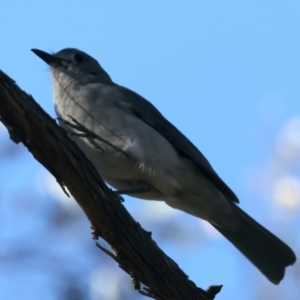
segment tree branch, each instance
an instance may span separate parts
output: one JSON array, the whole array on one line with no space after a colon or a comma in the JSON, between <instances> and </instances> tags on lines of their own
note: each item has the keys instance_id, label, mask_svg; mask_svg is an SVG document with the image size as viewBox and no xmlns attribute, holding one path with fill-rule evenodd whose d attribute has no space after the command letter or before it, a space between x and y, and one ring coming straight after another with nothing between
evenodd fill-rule
<instances>
[{"instance_id":1,"label":"tree branch","mask_svg":"<svg viewBox=\"0 0 300 300\"><path fill-rule=\"evenodd\" d=\"M73 141L69 139L65 131L47 114L41 108L32 97L21 91L14 81L0 70L0 119L9 131L11 139L17 143L22 142L39 162L49 170L64 189L65 185L83 210L92 224L94 235L99 236L110 244L114 252L103 250L118 262L119 266L133 277L134 287L142 294L155 299L171 300L178 299L212 299L220 291L220 286L212 286L206 291L198 288L178 266L175 262L166 255L162 251L151 238L151 234L147 232L133 219L120 202L119 198L110 191L94 167ZM142 289L140 282L144 285Z\"/></svg>"}]
</instances>

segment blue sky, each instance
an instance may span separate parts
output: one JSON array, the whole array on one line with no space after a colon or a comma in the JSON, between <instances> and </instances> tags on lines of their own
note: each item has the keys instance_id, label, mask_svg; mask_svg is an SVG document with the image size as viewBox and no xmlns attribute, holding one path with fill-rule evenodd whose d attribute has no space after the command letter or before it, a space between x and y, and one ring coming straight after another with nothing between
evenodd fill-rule
<instances>
[{"instance_id":1,"label":"blue sky","mask_svg":"<svg viewBox=\"0 0 300 300\"><path fill-rule=\"evenodd\" d=\"M54 1L30 1L22 2L2 1L0 15L0 35L1 45L0 68L15 80L22 89L31 94L48 113L54 117L51 83L47 66L31 52L31 47L48 51L57 51L67 47L76 47L95 57L110 75L114 81L139 93L150 101L201 150L224 180L238 195L245 210L299 251L299 232L295 226L299 224L299 198L297 193L299 174L299 162L296 158L291 165L286 163L284 153L297 149L297 142L300 135L297 121L300 115L300 3L296 1L250 1L241 3L237 1L146 1L141 2L135 1ZM185 247L179 241L168 243L158 238L162 247L200 287L204 288L211 284L224 283L224 289L217 299L239 299L242 292L247 294L243 299L256 299L264 293L282 298L284 291L290 290L290 299L296 299L295 272L288 270L286 278L279 287L272 286L224 239L218 237L197 220L182 213L165 212L167 208L162 208L161 217L183 225L186 231L201 235L208 235L204 242L198 236ZM47 172L25 152L17 163L12 158L0 162L1 197L10 197L17 190L29 186L36 190L37 177ZM140 219L139 209L151 210L151 204L128 198L124 204L147 230L153 231L154 239L162 219L154 223L152 216ZM0 275L0 296L12 299L9 289L2 283ZM10 144L4 130L0 131L0 143ZM5 236L12 236L15 227L5 227ZM8 204L1 209L6 217L9 211ZM288 139L291 129L295 134ZM289 190L292 196L286 200ZM279 151L278 144L285 149ZM33 224L39 225L38 218Z\"/></svg>"}]
</instances>

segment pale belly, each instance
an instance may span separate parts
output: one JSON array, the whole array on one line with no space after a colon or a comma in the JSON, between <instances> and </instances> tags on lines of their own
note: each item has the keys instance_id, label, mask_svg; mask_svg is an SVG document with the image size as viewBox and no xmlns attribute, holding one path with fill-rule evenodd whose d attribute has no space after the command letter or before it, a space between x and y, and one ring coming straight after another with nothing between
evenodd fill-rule
<instances>
[{"instance_id":1,"label":"pale belly","mask_svg":"<svg viewBox=\"0 0 300 300\"><path fill-rule=\"evenodd\" d=\"M134 197L150 200L160 200L164 201L168 196L172 197L180 188L179 182L172 176L178 172L171 172L174 166L169 164L166 166L162 160L167 160L162 152L159 156L155 156L150 160L146 160L142 163L138 156L135 156L130 149L126 151L126 146L122 150L126 155L120 152L100 143L103 151L96 149L94 145L81 138L77 138L73 136L72 138L86 155L88 159L92 162L103 179L110 185L117 190L126 190L139 189L145 187L145 191L140 193L134 193Z\"/></svg>"}]
</instances>

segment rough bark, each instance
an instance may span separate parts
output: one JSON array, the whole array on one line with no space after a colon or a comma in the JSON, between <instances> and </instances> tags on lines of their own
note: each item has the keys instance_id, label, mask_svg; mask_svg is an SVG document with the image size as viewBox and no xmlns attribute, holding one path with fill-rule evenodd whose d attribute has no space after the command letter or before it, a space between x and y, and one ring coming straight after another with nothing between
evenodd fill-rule
<instances>
[{"instance_id":1,"label":"rough bark","mask_svg":"<svg viewBox=\"0 0 300 300\"><path fill-rule=\"evenodd\" d=\"M87 216L94 228L94 234L101 237L109 243L114 252L103 250L117 261L120 267L132 276L135 288L141 293L155 299L213 299L222 286L212 286L206 291L196 286L171 258L166 255L151 238L151 234L143 229L131 216L120 202L119 198L112 193L102 180L94 167L77 146L68 137L65 131L36 103L32 97L19 89L15 82L0 70L0 119L9 131L11 139L17 143L22 142L39 162L52 173L62 187L66 186L70 192ZM200 273L202 266L198 266Z\"/></svg>"}]
</instances>

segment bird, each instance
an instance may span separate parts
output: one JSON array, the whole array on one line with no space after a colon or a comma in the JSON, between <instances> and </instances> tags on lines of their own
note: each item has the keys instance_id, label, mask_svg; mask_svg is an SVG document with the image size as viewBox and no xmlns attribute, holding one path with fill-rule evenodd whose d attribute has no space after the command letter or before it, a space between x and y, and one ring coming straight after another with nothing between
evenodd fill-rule
<instances>
[{"instance_id":1,"label":"bird","mask_svg":"<svg viewBox=\"0 0 300 300\"><path fill-rule=\"evenodd\" d=\"M103 179L120 194L125 194L142 199L163 201L171 207L207 221L212 225L226 238L271 282L278 285L283 278L286 267L294 264L297 257L290 247L268 230L261 225L239 207L239 199L219 176L205 157L189 139L172 124L147 100L133 91L114 82L95 58L80 50L73 48L66 48L52 54L38 49L31 49L35 54L50 66L53 87L55 110L61 125L93 164ZM70 118L89 132L95 133L99 138L96 142L69 123Z\"/></svg>"}]
</instances>

